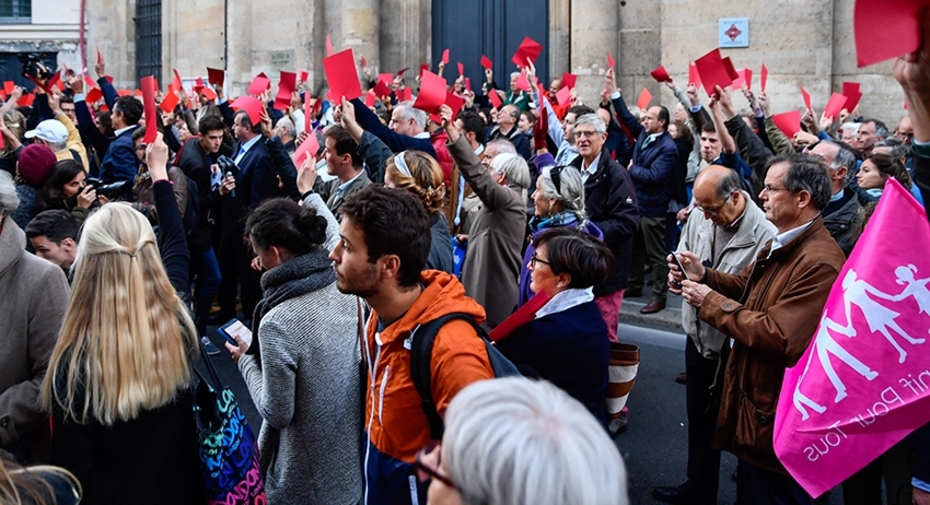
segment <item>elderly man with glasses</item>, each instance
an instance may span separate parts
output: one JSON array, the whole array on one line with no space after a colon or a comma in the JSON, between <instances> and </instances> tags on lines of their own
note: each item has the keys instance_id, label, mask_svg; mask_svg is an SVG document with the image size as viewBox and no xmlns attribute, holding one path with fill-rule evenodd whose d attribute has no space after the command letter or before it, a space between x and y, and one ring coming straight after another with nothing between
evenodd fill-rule
<instances>
[{"instance_id":1,"label":"elderly man with glasses","mask_svg":"<svg viewBox=\"0 0 930 505\"><path fill-rule=\"evenodd\" d=\"M738 172L725 166L711 165L701 171L695 180L694 191L694 206L684 227L678 251L693 251L704 265L729 274L738 274L753 261L758 253L775 234L775 226L765 219L765 213L752 202L750 195L741 189L741 178ZM687 481L676 487L656 487L653 492L655 498L666 503L699 505L716 503L719 480L720 452L711 446L717 415L712 398L720 394L720 381L714 382L721 356L729 351L728 338L723 332L699 320L698 309L684 301L682 305L682 325L688 336L685 353L686 365L686 401L688 421L688 448Z\"/></svg>"},{"instance_id":2,"label":"elderly man with glasses","mask_svg":"<svg viewBox=\"0 0 930 505\"><path fill-rule=\"evenodd\" d=\"M718 329L729 338L732 346L724 368L721 402L712 447L734 453L739 459L738 502L800 504L812 504L812 499L788 473L773 451L774 415L786 368L794 366L807 348L819 322L822 308L846 258L824 225L822 213L831 198L831 184L826 165L806 155L775 156L767 163L764 187L760 194L766 218L778 232L756 255L753 263L736 274L708 268L699 254L682 250L677 253L685 272L675 265L671 256L669 281L673 292L680 293L696 311L701 323Z\"/></svg>"}]
</instances>

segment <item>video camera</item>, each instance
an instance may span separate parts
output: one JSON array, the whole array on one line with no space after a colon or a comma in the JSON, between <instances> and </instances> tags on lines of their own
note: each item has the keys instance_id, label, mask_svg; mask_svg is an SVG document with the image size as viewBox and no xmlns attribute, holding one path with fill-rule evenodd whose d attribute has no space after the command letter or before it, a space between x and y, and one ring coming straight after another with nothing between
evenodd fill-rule
<instances>
[{"instance_id":1,"label":"video camera","mask_svg":"<svg viewBox=\"0 0 930 505\"><path fill-rule=\"evenodd\" d=\"M102 180L93 178L87 178L86 181L88 185L92 186L97 194L105 196L110 200L114 200L127 195L132 185L132 181L124 181L108 184L104 184Z\"/></svg>"},{"instance_id":2,"label":"video camera","mask_svg":"<svg viewBox=\"0 0 930 505\"><path fill-rule=\"evenodd\" d=\"M41 81L45 81L52 77L53 73L50 71L42 64L40 55L36 53L26 53L16 55L22 64L22 74L25 76L30 76Z\"/></svg>"},{"instance_id":3,"label":"video camera","mask_svg":"<svg viewBox=\"0 0 930 505\"><path fill-rule=\"evenodd\" d=\"M224 155L220 155L217 160L217 164L222 174L222 179L231 176L235 177L238 173L239 169L235 162L230 158ZM234 188L230 193L231 198L236 198L236 193Z\"/></svg>"}]
</instances>

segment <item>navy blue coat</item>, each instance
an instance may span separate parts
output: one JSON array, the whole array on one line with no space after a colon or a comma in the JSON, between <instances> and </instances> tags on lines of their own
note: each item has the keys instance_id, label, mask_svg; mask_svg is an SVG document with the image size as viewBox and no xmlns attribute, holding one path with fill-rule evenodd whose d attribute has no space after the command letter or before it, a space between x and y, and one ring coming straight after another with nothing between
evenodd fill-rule
<instances>
[{"instance_id":1,"label":"navy blue coat","mask_svg":"<svg viewBox=\"0 0 930 505\"><path fill-rule=\"evenodd\" d=\"M497 348L516 365L523 375L547 380L557 386L582 403L603 426L607 427L605 400L605 395L609 377L609 356L610 346L606 325L595 302L591 301L529 322L496 344Z\"/></svg>"},{"instance_id":2,"label":"navy blue coat","mask_svg":"<svg viewBox=\"0 0 930 505\"><path fill-rule=\"evenodd\" d=\"M356 119L359 125L364 130L373 134L385 144L393 153L397 153L407 150L417 150L422 151L435 158L437 155L430 138L417 138L397 133L381 123L380 119L366 106L358 99L353 99L352 102L355 107Z\"/></svg>"},{"instance_id":3,"label":"navy blue coat","mask_svg":"<svg viewBox=\"0 0 930 505\"><path fill-rule=\"evenodd\" d=\"M665 217L669 205L668 180L674 169L678 156L678 149L667 130L644 150L641 146L648 135L644 128L629 111L621 96L613 100L614 107L622 123L638 139L633 149L632 164L629 169L630 176L635 184L641 217Z\"/></svg>"},{"instance_id":4,"label":"navy blue coat","mask_svg":"<svg viewBox=\"0 0 930 505\"><path fill-rule=\"evenodd\" d=\"M137 173L140 162L136 156L132 139L132 134L138 126L134 126L120 134L111 142L102 161L100 169L100 179L106 184L117 182L134 180Z\"/></svg>"}]
</instances>

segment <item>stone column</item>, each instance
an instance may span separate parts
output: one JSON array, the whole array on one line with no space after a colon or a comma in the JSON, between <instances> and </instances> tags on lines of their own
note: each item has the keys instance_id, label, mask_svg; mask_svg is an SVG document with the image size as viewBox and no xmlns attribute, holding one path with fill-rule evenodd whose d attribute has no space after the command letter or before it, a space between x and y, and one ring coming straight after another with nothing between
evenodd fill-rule
<instances>
[{"instance_id":1,"label":"stone column","mask_svg":"<svg viewBox=\"0 0 930 505\"><path fill-rule=\"evenodd\" d=\"M431 29L431 0L382 0L380 7L381 24L380 29L380 43L379 72L395 72L408 66L415 71L420 64L430 61Z\"/></svg>"},{"instance_id":2,"label":"stone column","mask_svg":"<svg viewBox=\"0 0 930 505\"><path fill-rule=\"evenodd\" d=\"M618 62L618 29L617 0L573 0L570 9L571 22L570 59L570 71L578 76L578 94L584 102L596 104L603 89L603 77L606 71L608 52L612 53ZM552 76L556 77L556 68Z\"/></svg>"},{"instance_id":3,"label":"stone column","mask_svg":"<svg viewBox=\"0 0 930 505\"><path fill-rule=\"evenodd\" d=\"M549 67L550 71L549 82L560 77L562 73L570 70L570 61L571 53L569 44L571 29L571 11L569 3L561 0L549 0Z\"/></svg>"},{"instance_id":4,"label":"stone column","mask_svg":"<svg viewBox=\"0 0 930 505\"><path fill-rule=\"evenodd\" d=\"M360 60L363 56L373 68L372 72L375 76L380 52L380 0L324 0L324 7L325 33L319 34L320 40L324 47L320 54L320 59L325 56L325 34L330 33L335 53L349 48L353 49L356 64L360 66ZM320 79L325 77L320 66Z\"/></svg>"}]
</instances>

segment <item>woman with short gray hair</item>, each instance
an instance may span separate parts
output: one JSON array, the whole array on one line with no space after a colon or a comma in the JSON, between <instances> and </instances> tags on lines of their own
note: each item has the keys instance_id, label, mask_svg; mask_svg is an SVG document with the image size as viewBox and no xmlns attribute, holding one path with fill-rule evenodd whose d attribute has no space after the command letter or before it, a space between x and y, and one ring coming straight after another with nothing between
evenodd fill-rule
<instances>
[{"instance_id":1,"label":"woman with short gray hair","mask_svg":"<svg viewBox=\"0 0 930 505\"><path fill-rule=\"evenodd\" d=\"M432 478L427 499L431 505L463 504L470 505L628 505L626 472L619 452L604 430L580 403L549 383L520 378L504 378L474 383L461 391L450 404L445 415L446 429L441 445L426 446L417 456L418 478Z\"/></svg>"}]
</instances>

